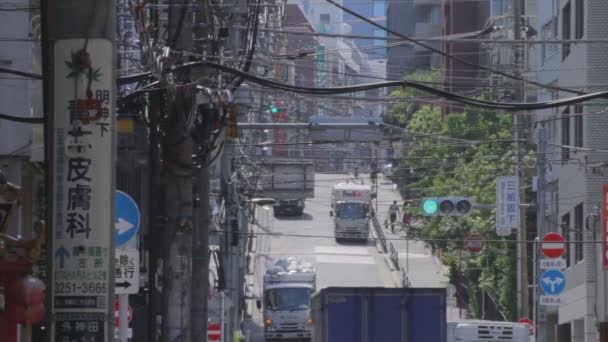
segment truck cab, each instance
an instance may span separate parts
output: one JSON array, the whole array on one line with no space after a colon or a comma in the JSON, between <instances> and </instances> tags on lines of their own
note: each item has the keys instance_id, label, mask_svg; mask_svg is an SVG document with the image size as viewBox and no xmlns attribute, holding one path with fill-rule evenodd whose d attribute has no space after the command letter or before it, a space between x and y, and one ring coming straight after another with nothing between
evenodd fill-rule
<instances>
[{"instance_id":1,"label":"truck cab","mask_svg":"<svg viewBox=\"0 0 608 342\"><path fill-rule=\"evenodd\" d=\"M371 192L371 187L368 185L349 183L340 183L335 185L332 191L331 208L330 215L334 217L334 235L336 240L344 238L368 240L369 235L369 221L371 214L370 208Z\"/></svg>"},{"instance_id":2,"label":"truck cab","mask_svg":"<svg viewBox=\"0 0 608 342\"><path fill-rule=\"evenodd\" d=\"M266 341L310 341L312 325L310 313L310 305L311 297L315 289L316 276L310 265L294 259L280 260L267 270L264 276L263 303L264 337Z\"/></svg>"}]
</instances>

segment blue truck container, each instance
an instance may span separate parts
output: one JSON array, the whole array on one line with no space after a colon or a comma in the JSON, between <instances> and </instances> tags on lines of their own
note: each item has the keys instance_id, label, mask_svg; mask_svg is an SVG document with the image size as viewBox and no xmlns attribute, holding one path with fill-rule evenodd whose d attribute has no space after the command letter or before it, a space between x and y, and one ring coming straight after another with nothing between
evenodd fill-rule
<instances>
[{"instance_id":1,"label":"blue truck container","mask_svg":"<svg viewBox=\"0 0 608 342\"><path fill-rule=\"evenodd\" d=\"M434 288L353 288L331 287L322 290L313 296L311 306L311 316L313 321L312 342L445 342L447 326L446 315L446 289Z\"/></svg>"}]
</instances>

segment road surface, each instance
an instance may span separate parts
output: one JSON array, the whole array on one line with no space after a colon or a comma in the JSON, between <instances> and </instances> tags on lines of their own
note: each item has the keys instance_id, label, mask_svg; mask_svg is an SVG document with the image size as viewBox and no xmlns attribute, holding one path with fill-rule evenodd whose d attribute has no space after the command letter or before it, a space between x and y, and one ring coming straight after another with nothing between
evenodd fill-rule
<instances>
[{"instance_id":1,"label":"road surface","mask_svg":"<svg viewBox=\"0 0 608 342\"><path fill-rule=\"evenodd\" d=\"M253 268L247 278L251 293L254 297L261 298L262 290L262 278L269 261L283 257L292 256L299 257L312 263L317 274L317 290L331 286L363 287L367 286L384 287L398 287L399 281L385 254L380 253L374 241L352 243L336 242L333 236L332 218L329 216L331 188L333 184L348 178L348 175L330 174L315 174L315 198L307 200L303 218L274 218L271 208L259 209L256 215L259 222L256 228L258 235L252 257ZM245 325L251 336L250 341L262 341L261 327L262 323L261 311L256 308L254 300L249 300L247 307L252 320Z\"/></svg>"}]
</instances>

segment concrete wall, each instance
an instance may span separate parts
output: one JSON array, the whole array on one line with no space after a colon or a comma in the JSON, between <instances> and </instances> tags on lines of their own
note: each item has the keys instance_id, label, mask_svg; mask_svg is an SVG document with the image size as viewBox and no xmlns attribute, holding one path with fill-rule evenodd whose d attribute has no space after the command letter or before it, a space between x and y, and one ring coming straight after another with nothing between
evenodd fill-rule
<instances>
[{"instance_id":1,"label":"concrete wall","mask_svg":"<svg viewBox=\"0 0 608 342\"><path fill-rule=\"evenodd\" d=\"M0 11L0 31L4 40L0 49L0 67L28 72L32 71L33 65L32 53L34 49L33 41L30 41L30 25L31 13L27 11L12 11ZM31 96L32 88L36 86L35 82L40 82L12 75L2 74L0 78L0 113L16 116L31 117L33 110L31 102ZM29 151L32 131L32 125L0 120L0 155L16 154L24 154L23 151ZM16 7L29 7L29 0L19 0L10 2Z\"/></svg>"}]
</instances>

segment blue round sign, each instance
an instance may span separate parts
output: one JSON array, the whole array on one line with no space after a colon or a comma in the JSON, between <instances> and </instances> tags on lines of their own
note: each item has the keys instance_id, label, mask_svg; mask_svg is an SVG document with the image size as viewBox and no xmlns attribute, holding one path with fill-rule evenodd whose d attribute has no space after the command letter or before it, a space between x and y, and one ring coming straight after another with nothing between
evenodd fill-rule
<instances>
[{"instance_id":1,"label":"blue round sign","mask_svg":"<svg viewBox=\"0 0 608 342\"><path fill-rule=\"evenodd\" d=\"M564 275L560 270L551 269L544 272L540 278L540 285L546 294L551 295L556 295L560 293L565 289L566 285L566 279Z\"/></svg>"},{"instance_id":2,"label":"blue round sign","mask_svg":"<svg viewBox=\"0 0 608 342\"><path fill-rule=\"evenodd\" d=\"M116 191L115 206L115 215L116 247L123 246L133 238L135 237L140 225L140 211L135 201L127 194L118 190Z\"/></svg>"}]
</instances>

